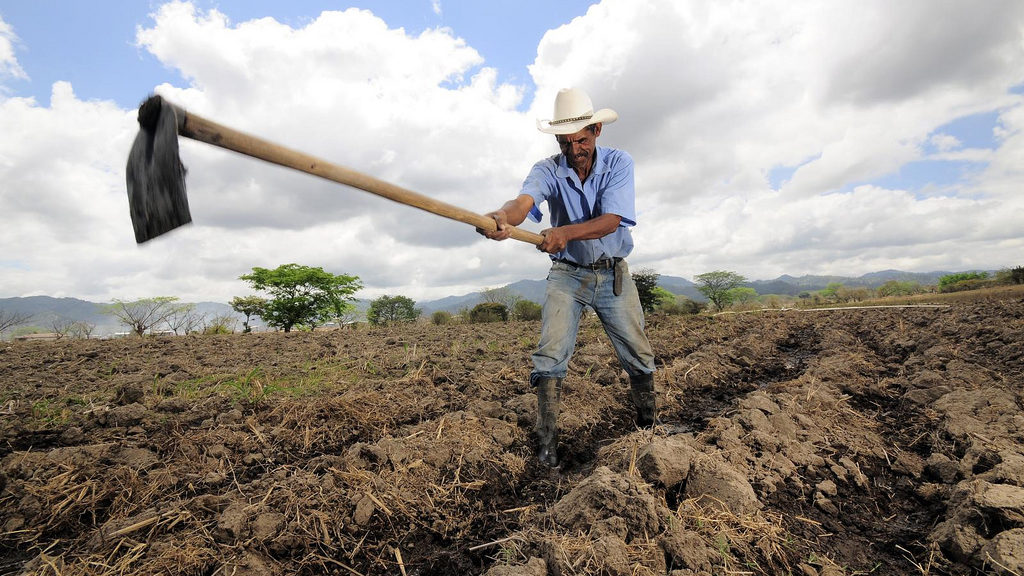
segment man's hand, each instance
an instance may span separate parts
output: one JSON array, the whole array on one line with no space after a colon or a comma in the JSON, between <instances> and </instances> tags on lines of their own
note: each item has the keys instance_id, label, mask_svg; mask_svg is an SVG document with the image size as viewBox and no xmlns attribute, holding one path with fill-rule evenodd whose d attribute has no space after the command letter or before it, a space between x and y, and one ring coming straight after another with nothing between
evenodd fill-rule
<instances>
[{"instance_id":1,"label":"man's hand","mask_svg":"<svg viewBox=\"0 0 1024 576\"><path fill-rule=\"evenodd\" d=\"M544 238L543 242L537 246L538 250L548 253L553 254L557 253L565 249L567 243L570 239L564 228L555 227L544 230L540 233Z\"/></svg>"},{"instance_id":2,"label":"man's hand","mask_svg":"<svg viewBox=\"0 0 1024 576\"><path fill-rule=\"evenodd\" d=\"M476 228L477 232L492 240L504 240L510 238L511 230L508 221L507 213L502 209L485 214L485 216L494 219L496 226L496 231L491 231L480 228Z\"/></svg>"}]
</instances>

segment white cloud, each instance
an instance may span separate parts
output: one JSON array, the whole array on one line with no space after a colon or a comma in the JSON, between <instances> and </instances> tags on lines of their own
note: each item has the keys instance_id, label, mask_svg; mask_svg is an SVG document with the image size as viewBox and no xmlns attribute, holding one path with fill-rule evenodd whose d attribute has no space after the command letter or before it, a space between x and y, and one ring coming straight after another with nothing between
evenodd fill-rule
<instances>
[{"instance_id":1,"label":"white cloud","mask_svg":"<svg viewBox=\"0 0 1024 576\"><path fill-rule=\"evenodd\" d=\"M18 39L13 30L13 28L0 17L0 79L6 76L9 77L25 79L27 75L21 67L14 53Z\"/></svg>"},{"instance_id":2,"label":"white cloud","mask_svg":"<svg viewBox=\"0 0 1024 576\"><path fill-rule=\"evenodd\" d=\"M613 106L622 118L601 136L631 151L637 163L639 222L634 260L668 274L690 276L712 269L733 269L755 278L826 271L854 274L895 266L924 271L946 258L954 265L972 261L976 267L1014 264L1019 257L1011 229L985 238L993 248L979 251L976 231L989 229L993 218L1003 221L1024 215L1024 203L985 184L993 174L940 196L917 197L907 191L855 186L897 171L903 164L925 158L923 147L937 128L957 118L984 111L1000 111L1004 120L1022 108L1021 98L1008 90L1024 80L1023 4L997 1L980 10L970 2L790 2L784 6L729 2L635 2L607 0L579 20L546 34L531 72L540 84L532 113L546 115L550 97L561 85L578 84L588 87L598 107ZM974 151L931 158L985 160L1013 154L1019 144L1009 137L993 154ZM767 173L780 166L799 166L777 194L769 188Z\"/></svg>"},{"instance_id":3,"label":"white cloud","mask_svg":"<svg viewBox=\"0 0 1024 576\"><path fill-rule=\"evenodd\" d=\"M942 133L932 135L930 142L935 148L941 152L948 152L959 148L962 146L962 142L954 136Z\"/></svg>"},{"instance_id":4,"label":"white cloud","mask_svg":"<svg viewBox=\"0 0 1024 576\"><path fill-rule=\"evenodd\" d=\"M155 91L196 114L482 214L515 195L532 162L556 151L553 139L535 132L534 118L550 116L552 97L561 86L586 87L598 107L614 107L622 118L602 133L601 143L626 148L636 160L639 224L631 264L686 278L713 269L731 269L751 278L810 273L856 274L887 268L914 270L985 268L1020 264L1024 102L1008 88L1024 83L1024 4L1017 2L920 1L793 2L769 5L735 1L605 0L581 17L546 34L531 69L537 96L524 113L518 111L526 87L499 83L476 50L447 29L429 30L413 37L366 11L326 12L297 28L267 18L235 23L217 11L202 12L182 2L163 4L137 32L138 45L189 80L186 86L155 86ZM57 83L48 108L29 99L0 97L0 212L12 215L0 232L0 293L68 295L104 300L168 294L188 300L222 300L248 290L237 278L252 267L297 262L362 277L365 296L402 293L420 301L545 276L546 258L527 244L486 242L465 224L451 222L377 197L200 143L182 140L194 225L139 247L134 246L124 187L124 165L135 130L134 114L108 102L80 101L67 83ZM875 186L870 182L920 159L972 161L984 166L970 181L943 184L928 193ZM994 111L1000 114L996 150L969 150L936 130L959 117ZM771 190L767 174L778 167L797 167L779 190ZM4 51L14 33L0 27L0 66L18 66Z\"/></svg>"}]
</instances>

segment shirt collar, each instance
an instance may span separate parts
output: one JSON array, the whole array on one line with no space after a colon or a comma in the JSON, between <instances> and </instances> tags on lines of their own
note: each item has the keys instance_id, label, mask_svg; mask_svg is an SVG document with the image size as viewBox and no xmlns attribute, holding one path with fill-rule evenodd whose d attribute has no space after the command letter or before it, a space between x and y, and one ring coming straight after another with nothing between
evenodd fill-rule
<instances>
[{"instance_id":1,"label":"shirt collar","mask_svg":"<svg viewBox=\"0 0 1024 576\"><path fill-rule=\"evenodd\" d=\"M606 155L602 147L598 146L595 149L595 158L594 165L591 172L591 176L610 170L604 161ZM559 177L567 177L576 172L569 166L565 155L559 152L558 157L558 165L556 169L556 175Z\"/></svg>"}]
</instances>

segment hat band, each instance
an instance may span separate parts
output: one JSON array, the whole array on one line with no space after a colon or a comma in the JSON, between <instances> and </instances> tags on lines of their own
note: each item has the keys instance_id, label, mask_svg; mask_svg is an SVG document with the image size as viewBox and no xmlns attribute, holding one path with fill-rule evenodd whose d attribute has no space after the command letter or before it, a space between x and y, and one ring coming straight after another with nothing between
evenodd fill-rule
<instances>
[{"instance_id":1,"label":"hat band","mask_svg":"<svg viewBox=\"0 0 1024 576\"><path fill-rule=\"evenodd\" d=\"M593 116L593 114L584 115L565 119L553 120L549 122L549 125L556 125L570 123L585 120L591 119Z\"/></svg>"}]
</instances>

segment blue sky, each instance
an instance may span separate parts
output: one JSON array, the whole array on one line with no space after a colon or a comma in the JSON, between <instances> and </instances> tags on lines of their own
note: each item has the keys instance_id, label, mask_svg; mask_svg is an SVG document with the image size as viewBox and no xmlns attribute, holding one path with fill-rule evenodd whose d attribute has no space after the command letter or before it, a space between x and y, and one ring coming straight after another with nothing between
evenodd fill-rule
<instances>
[{"instance_id":1,"label":"blue sky","mask_svg":"<svg viewBox=\"0 0 1024 576\"><path fill-rule=\"evenodd\" d=\"M136 247L127 214L123 166L136 131L135 106L153 91L200 115L482 214L515 196L533 161L558 152L553 139L536 131L535 120L549 117L556 90L573 85L587 90L597 108L613 108L620 119L604 128L599 144L627 150L636 162L636 213L631 265L686 279L711 270L732 270L754 280L804 274L857 275L885 269L916 271L992 269L1021 265L1024 240L1024 4L1018 0L850 0L753 3L744 0L458 1L110 1L0 0L0 214L0 296L53 295L105 300L172 294L187 300L227 300L246 288L237 279L252 268L296 262L361 277L366 298L397 293L422 301L545 276L547 257L520 242L488 242L467 226L192 141L181 142L194 225Z\"/></svg>"},{"instance_id":2,"label":"blue sky","mask_svg":"<svg viewBox=\"0 0 1024 576\"><path fill-rule=\"evenodd\" d=\"M0 16L13 26L22 43L16 54L29 78L8 84L16 93L48 103L52 84L60 80L72 82L80 99L111 99L126 107L135 105L160 82L182 83L182 79L177 70L169 70L150 54L135 47L136 26L147 24L155 2L139 0L4 0L0 2ZM485 1L467 0L375 0L350 2L247 0L221 1L200 0L194 4L201 9L217 8L235 22L268 17L300 28L323 11L356 8L366 9L386 20L390 26L403 28L410 34L417 35L427 28L447 27L482 54L486 65L498 68L500 80L532 85L527 69L536 56L536 47L545 32L584 14L594 0L489 0Z\"/></svg>"},{"instance_id":3,"label":"blue sky","mask_svg":"<svg viewBox=\"0 0 1024 576\"><path fill-rule=\"evenodd\" d=\"M868 184L914 191L925 189L941 189L964 182L985 167L985 162L929 158L902 165L896 170L871 180L847 183L842 190L848 191L859 185ZM998 147L995 131L999 116L999 112L991 111L960 117L936 129L932 135L946 135L954 138L965 148L980 150L994 150ZM769 173L770 186L777 191L785 181L789 180L800 165L773 167ZM921 148L926 154L933 155L941 152L933 142L925 142Z\"/></svg>"}]
</instances>

